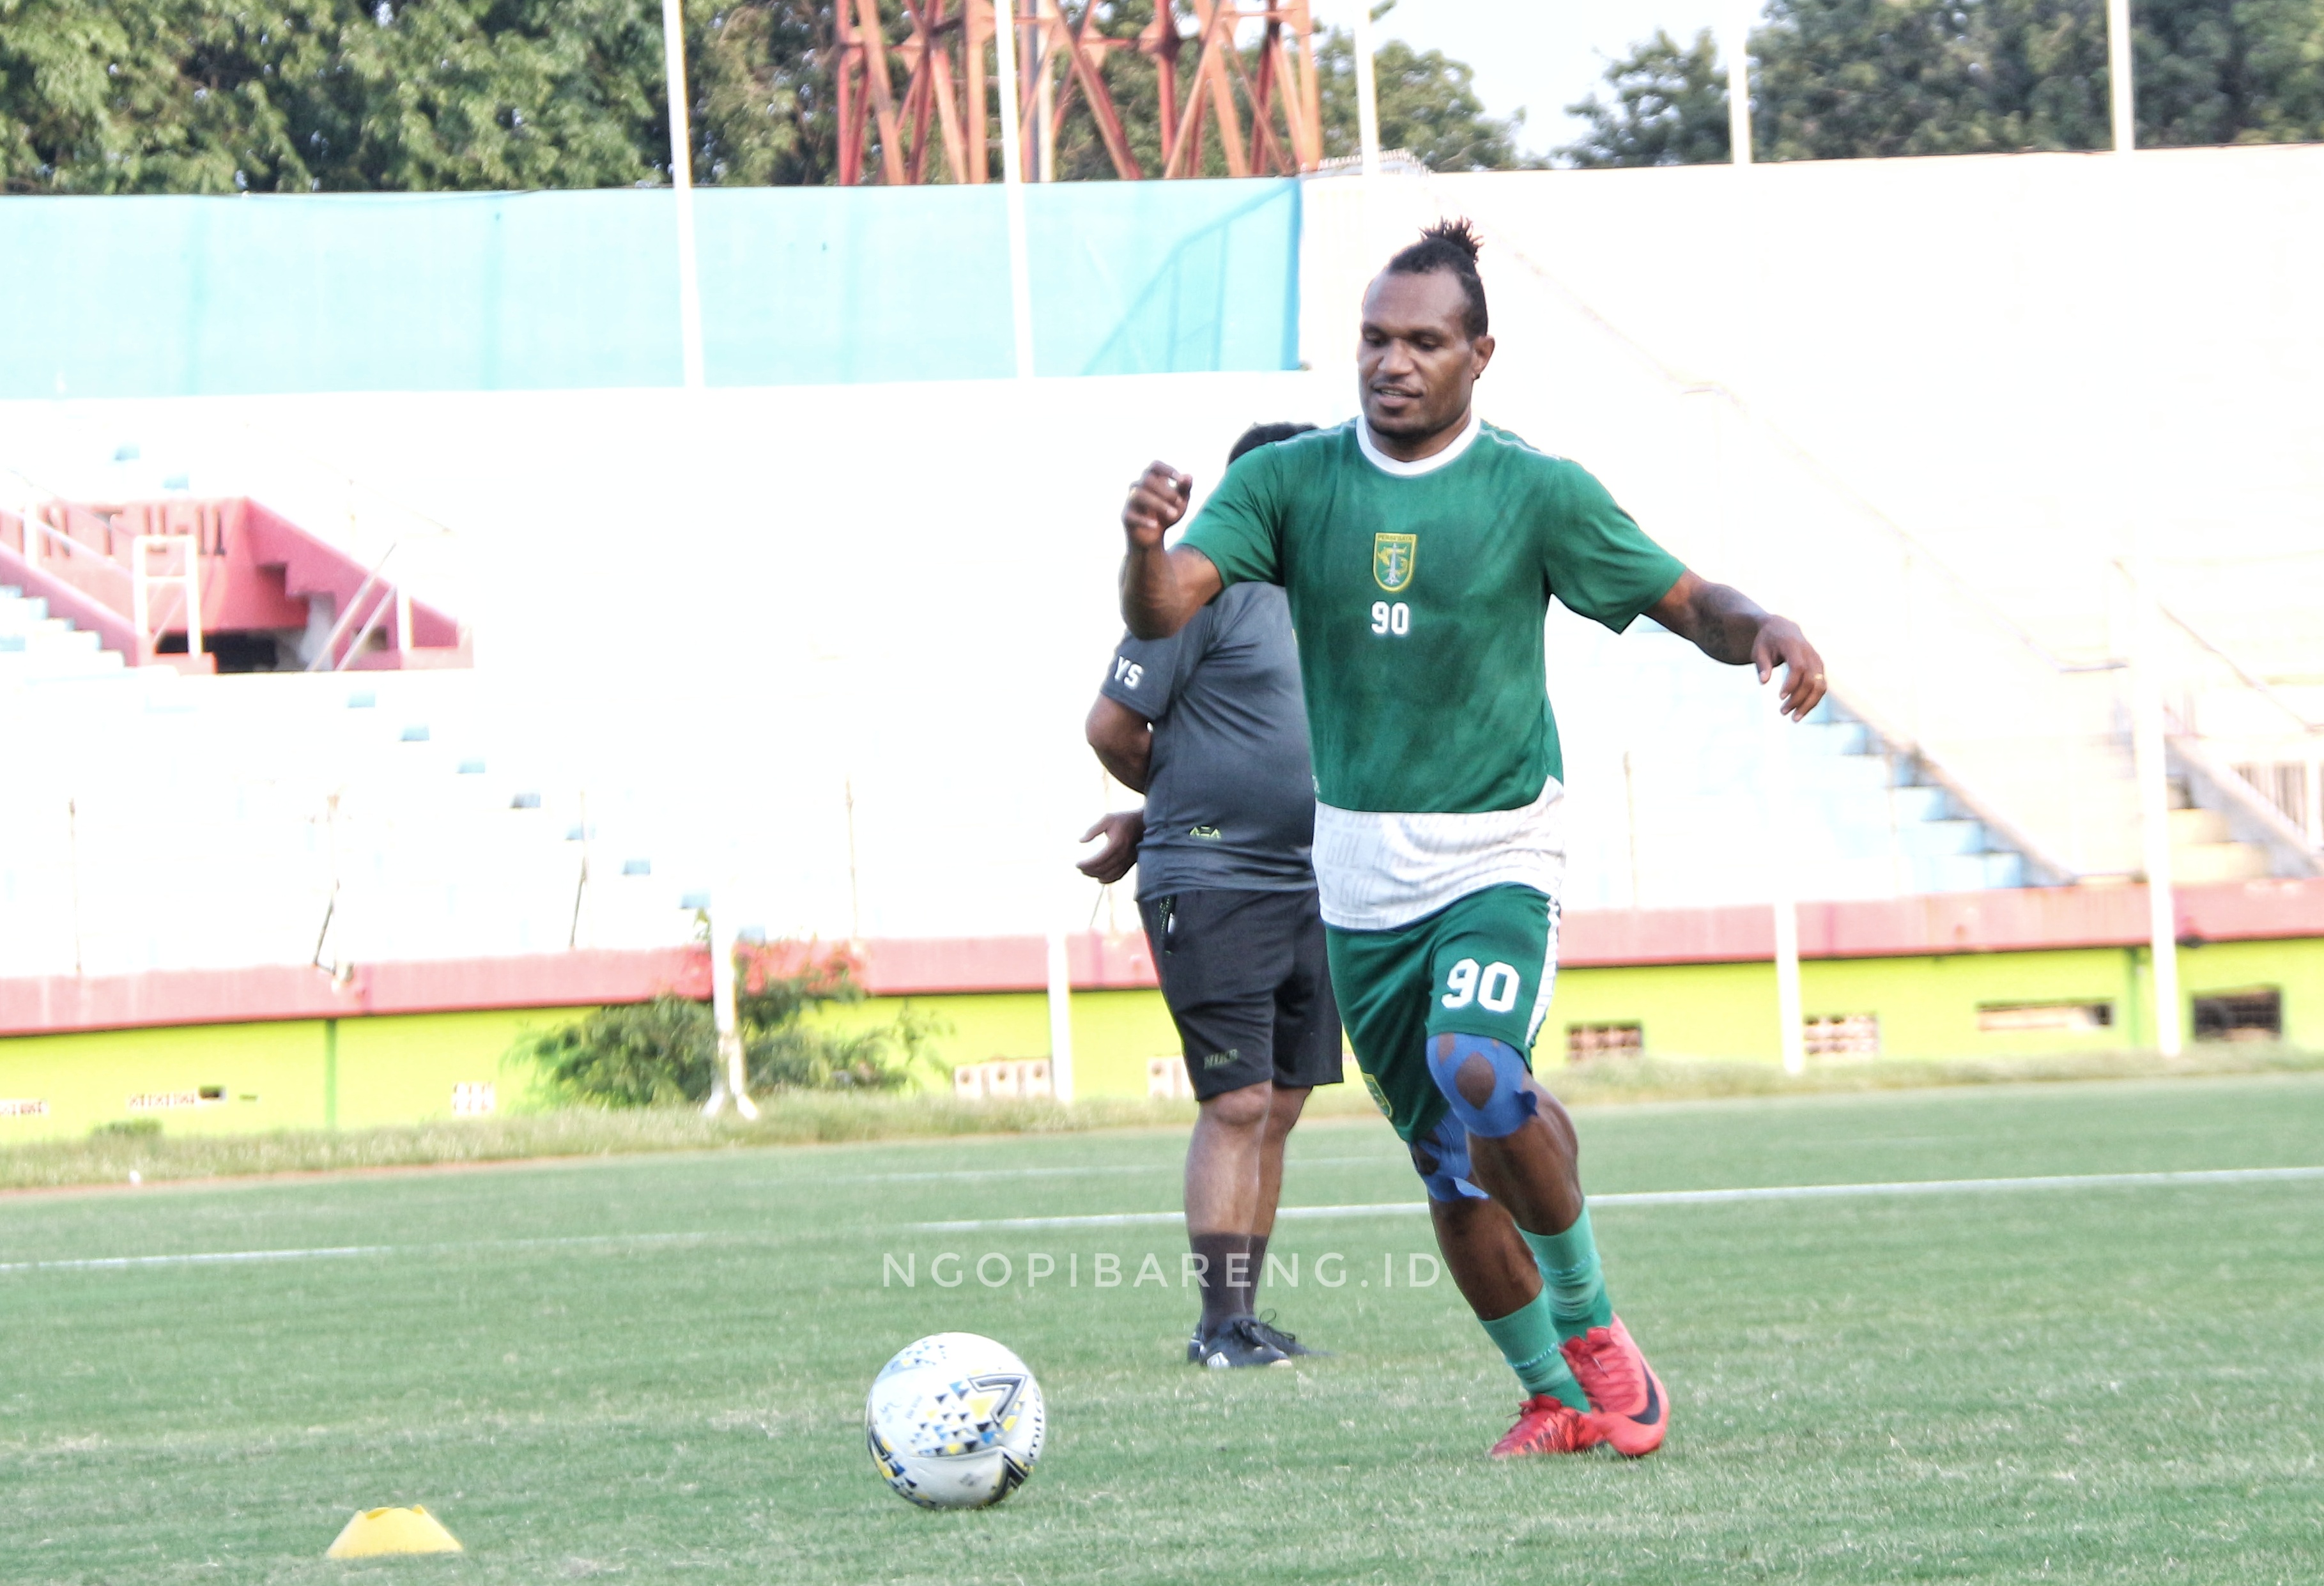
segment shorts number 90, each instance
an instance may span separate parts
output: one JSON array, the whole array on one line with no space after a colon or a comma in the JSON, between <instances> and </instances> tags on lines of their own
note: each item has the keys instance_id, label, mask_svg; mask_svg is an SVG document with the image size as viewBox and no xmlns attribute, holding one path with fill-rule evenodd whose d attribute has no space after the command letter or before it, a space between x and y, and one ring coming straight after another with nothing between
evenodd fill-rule
<instances>
[{"instance_id":1,"label":"shorts number 90","mask_svg":"<svg viewBox=\"0 0 2324 1586\"><path fill-rule=\"evenodd\" d=\"M1442 1006L1452 1011L1475 1004L1489 1012L1508 1012L1514 1006L1521 986L1519 973L1506 963L1497 962L1482 966L1473 958L1463 958L1449 970Z\"/></svg>"}]
</instances>

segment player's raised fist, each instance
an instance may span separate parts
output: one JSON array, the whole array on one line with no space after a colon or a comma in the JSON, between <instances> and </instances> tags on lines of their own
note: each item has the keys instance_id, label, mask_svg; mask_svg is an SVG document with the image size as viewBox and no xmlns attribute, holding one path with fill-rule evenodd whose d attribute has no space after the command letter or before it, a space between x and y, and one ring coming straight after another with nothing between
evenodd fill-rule
<instances>
[{"instance_id":1,"label":"player's raised fist","mask_svg":"<svg viewBox=\"0 0 2324 1586\"><path fill-rule=\"evenodd\" d=\"M1132 487L1121 515L1124 530L1132 546L1148 548L1158 546L1168 529L1179 521L1185 512L1193 482L1191 477L1158 461L1151 464Z\"/></svg>"}]
</instances>

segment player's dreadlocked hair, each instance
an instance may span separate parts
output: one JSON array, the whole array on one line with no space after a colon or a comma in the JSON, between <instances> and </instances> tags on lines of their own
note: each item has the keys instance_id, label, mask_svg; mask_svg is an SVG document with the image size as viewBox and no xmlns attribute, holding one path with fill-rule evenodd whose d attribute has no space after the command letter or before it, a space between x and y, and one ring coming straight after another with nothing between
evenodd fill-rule
<instances>
[{"instance_id":1,"label":"player's dreadlocked hair","mask_svg":"<svg viewBox=\"0 0 2324 1586\"><path fill-rule=\"evenodd\" d=\"M1424 229L1420 240L1397 253L1387 265L1388 273L1419 274L1441 272L1451 272L1463 288L1467 304L1463 327L1472 340L1489 334L1489 320L1486 296L1476 267L1482 240L1467 218L1446 220Z\"/></svg>"}]
</instances>

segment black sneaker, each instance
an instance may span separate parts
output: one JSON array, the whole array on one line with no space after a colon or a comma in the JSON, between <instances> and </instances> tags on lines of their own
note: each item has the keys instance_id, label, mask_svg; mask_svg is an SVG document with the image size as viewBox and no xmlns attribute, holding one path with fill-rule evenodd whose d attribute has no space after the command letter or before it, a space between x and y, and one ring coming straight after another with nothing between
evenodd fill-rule
<instances>
[{"instance_id":1,"label":"black sneaker","mask_svg":"<svg viewBox=\"0 0 2324 1586\"><path fill-rule=\"evenodd\" d=\"M1289 1363L1289 1356L1265 1338L1256 1317L1243 1315L1228 1318L1198 1332L1189 1344L1189 1360L1206 1368L1222 1369L1246 1367L1269 1367Z\"/></svg>"},{"instance_id":2,"label":"black sneaker","mask_svg":"<svg viewBox=\"0 0 2324 1586\"><path fill-rule=\"evenodd\" d=\"M1253 1330L1259 1338L1287 1357L1300 1357L1330 1358L1329 1351L1323 1351L1302 1344L1296 1336L1273 1325L1273 1312L1263 1317L1248 1318Z\"/></svg>"}]
</instances>

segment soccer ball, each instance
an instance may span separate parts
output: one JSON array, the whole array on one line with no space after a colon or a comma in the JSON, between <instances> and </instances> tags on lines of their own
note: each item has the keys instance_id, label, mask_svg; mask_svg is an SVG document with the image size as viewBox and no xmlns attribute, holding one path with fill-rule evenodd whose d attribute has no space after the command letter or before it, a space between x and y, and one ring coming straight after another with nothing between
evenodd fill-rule
<instances>
[{"instance_id":1,"label":"soccer ball","mask_svg":"<svg viewBox=\"0 0 2324 1586\"><path fill-rule=\"evenodd\" d=\"M881 1369L871 1388L866 1408L866 1440L875 1467L896 1492L924 1508L973 1508L998 1503L1028 1478L1043 1447L1045 1411L1041 1390L1025 1362L1001 1343L973 1333L946 1332L920 1339L901 1351Z\"/></svg>"}]
</instances>

